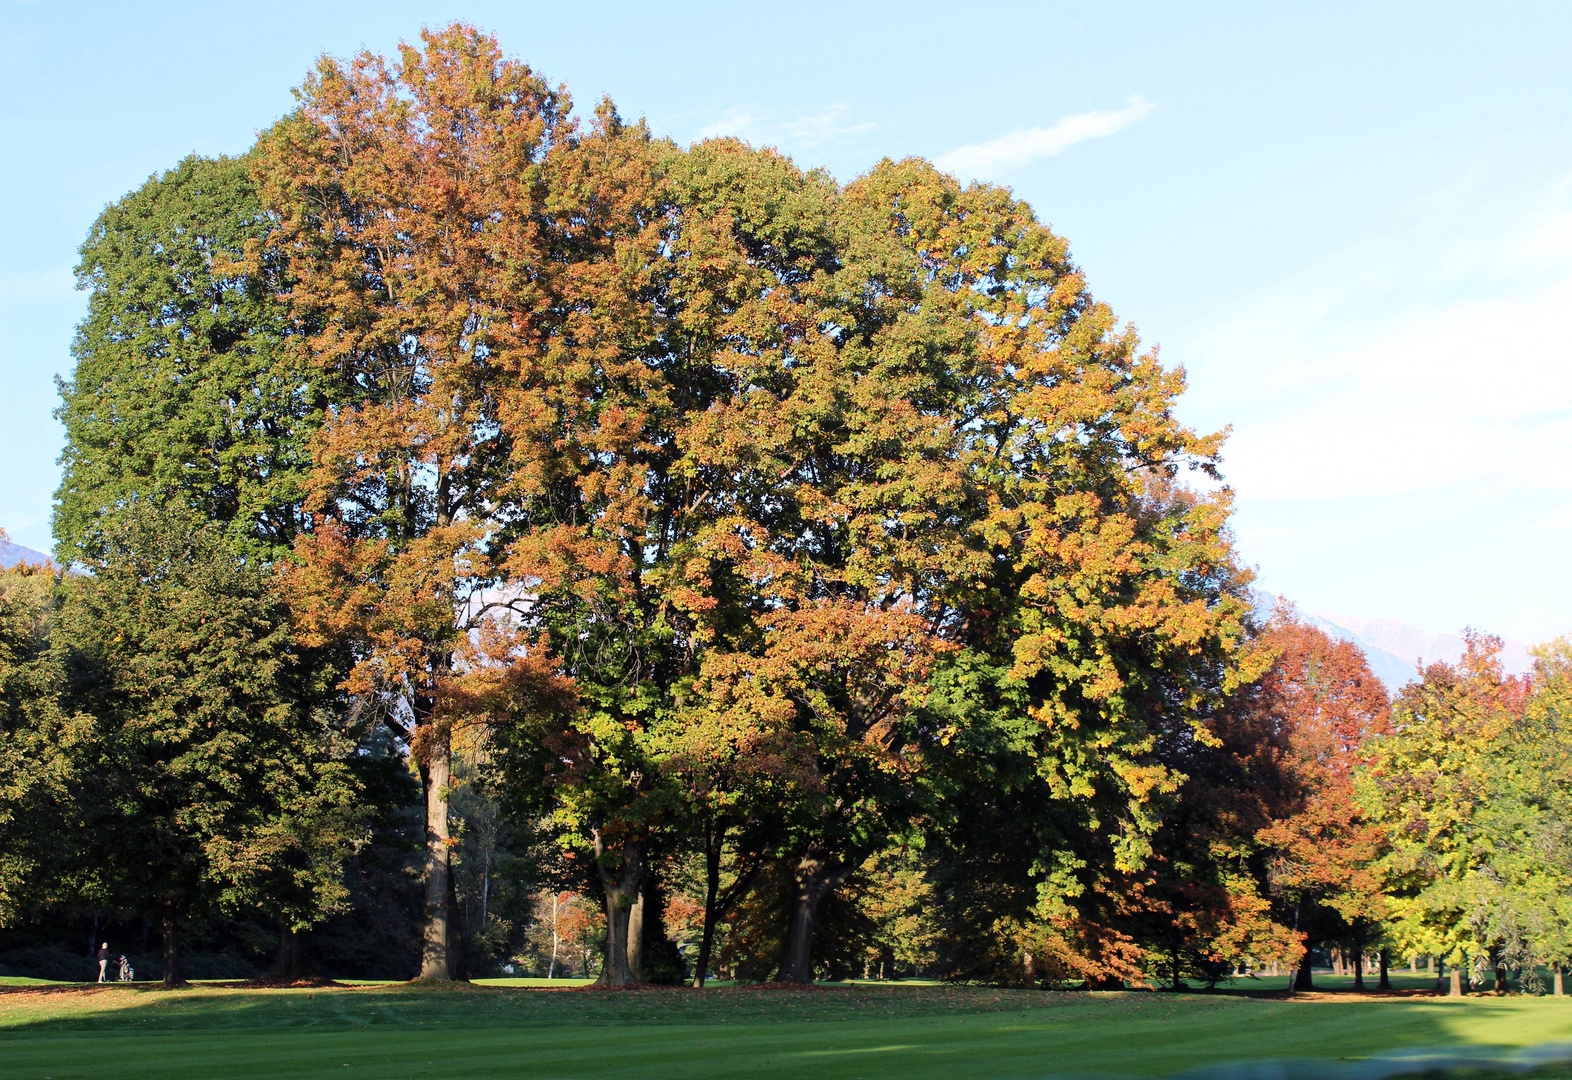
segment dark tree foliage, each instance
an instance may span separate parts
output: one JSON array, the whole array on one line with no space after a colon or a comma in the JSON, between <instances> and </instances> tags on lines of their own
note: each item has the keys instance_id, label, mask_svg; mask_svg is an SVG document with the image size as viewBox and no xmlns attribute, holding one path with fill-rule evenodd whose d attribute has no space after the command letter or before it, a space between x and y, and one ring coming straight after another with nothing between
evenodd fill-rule
<instances>
[{"instance_id":1,"label":"dark tree foliage","mask_svg":"<svg viewBox=\"0 0 1572 1080\"><path fill-rule=\"evenodd\" d=\"M210 910L260 910L290 930L307 927L344 898L338 865L362 838L356 811L357 784L345 760L353 749L332 709L303 704L332 699L317 681L322 670L296 655L285 610L266 587L261 568L234 552L221 529L177 512L135 507L101 536L100 554L84 574L70 579L55 632L68 656L67 702L92 725L74 769L72 798L82 815L101 905L161 912L166 937L164 981L180 981L175 933L179 918Z\"/></svg>"},{"instance_id":2,"label":"dark tree foliage","mask_svg":"<svg viewBox=\"0 0 1572 1080\"><path fill-rule=\"evenodd\" d=\"M66 563L96 555L115 516L140 500L184 506L204 520L221 522L232 540L257 543L264 554L287 548L298 530L307 440L319 421L324 398L319 374L292 365L283 351L285 309L276 298L281 270L275 261L242 271L238 263L269 229L244 158L189 158L104 210L82 246L77 285L90 292L87 316L76 331L73 375L59 384L63 402L57 412L67 432L53 529L59 552Z\"/></svg>"},{"instance_id":3,"label":"dark tree foliage","mask_svg":"<svg viewBox=\"0 0 1572 1080\"><path fill-rule=\"evenodd\" d=\"M70 873L74 814L70 799L74 751L86 733L80 720L75 721L62 710L59 695L62 666L50 643L57 599L57 578L52 569L23 564L0 572L0 927L5 927L80 888L84 882Z\"/></svg>"},{"instance_id":4,"label":"dark tree foliage","mask_svg":"<svg viewBox=\"0 0 1572 1080\"><path fill-rule=\"evenodd\" d=\"M247 673L253 682L235 690L246 700L223 718L209 718L216 733L245 714L275 710L296 719L278 729L301 763L345 759L336 730L351 710L336 685L343 663L332 649L301 650L294 645L283 609L272 598L271 570L299 531L309 436L319 426L326 393L322 374L293 365L284 348L288 313L276 294L287 282L281 262L255 252L271 227L249 175L249 158L188 158L104 210L82 246L78 285L90 291L88 315L77 330L74 375L60 385L67 438L54 529L61 558L96 576L76 590L81 604L103 602L102 589L155 565L170 580L138 579L150 595L208 589L192 601L213 608L196 623L205 628L226 604L239 604L224 645L260 664ZM278 922L280 970L298 975L308 963L298 932L323 914L310 910L332 868L287 864L268 868L277 880L263 911ZM223 664L208 656L145 692L177 700L199 696L205 680L222 680ZM298 858L311 847L310 830L342 828L282 811L274 831L307 830L290 842ZM99 655L103 641L90 623L77 618L63 643L81 658ZM113 727L113 694L79 706ZM100 891L122 903L151 902L118 886ZM327 842L312 857L329 860L345 849ZM200 910L199 889L180 906ZM124 678L98 660L103 679ZM336 780L327 783L324 799L336 800ZM194 626L162 628L177 637ZM104 769L139 767L105 760ZM76 693L98 694L106 683Z\"/></svg>"}]
</instances>

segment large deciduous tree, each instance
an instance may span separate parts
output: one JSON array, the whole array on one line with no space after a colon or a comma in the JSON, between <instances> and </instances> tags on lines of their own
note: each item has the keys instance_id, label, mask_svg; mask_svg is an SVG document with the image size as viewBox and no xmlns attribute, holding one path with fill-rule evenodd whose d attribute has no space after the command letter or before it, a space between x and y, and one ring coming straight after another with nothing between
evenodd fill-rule
<instances>
[{"instance_id":1,"label":"large deciduous tree","mask_svg":"<svg viewBox=\"0 0 1572 1080\"><path fill-rule=\"evenodd\" d=\"M82 249L77 282L89 292L88 312L73 341L74 371L60 386L66 441L54 526L61 559L96 574L67 590L76 600L63 647L98 666L130 662L133 654L108 648L100 626L78 613L117 587L130 608L107 611L124 640L161 640L166 651L193 646L199 631L169 606L170 624L122 625L120 620L164 617L148 610L173 593L215 610L197 618L200 626L227 602L249 607L251 614L225 625L231 654L261 659L239 692L245 702L209 713L206 740L246 739L261 709L299 774L280 785L320 785L330 802L343 796L342 695L335 687L336 652L281 645L269 569L290 547L301 525L309 442L330 392L322 376L286 350L287 310L276 294L288 271L275 256L255 256L273 224L261 204L247 158L190 158L109 206L95 222ZM343 854L344 821L298 810L280 793L271 825L279 851L317 852L306 865L268 856L270 885L260 865L246 871L251 899L280 921L284 973L298 975L299 932L326 913L310 905L338 895L324 884L334 871L320 859ZM147 766L142 742L122 738L125 708L178 708L211 689L221 662L196 652L132 702L121 682L140 676L108 668L75 705L95 719L97 766L114 775L139 776ZM126 895L98 894L103 902L168 901L173 911L201 906L215 895L192 874L172 873L158 897L137 885ZM220 787L243 784L240 773L223 780L224 768L246 764L237 757L207 762L208 780ZM104 827L134 827L134 821L104 806ZM135 883L141 873L120 866L115 888ZM285 839L284 829L326 829L324 835ZM112 844L100 854L115 866L122 851ZM234 907L240 895L232 890L219 898ZM132 596L140 573L146 590Z\"/></svg>"},{"instance_id":2,"label":"large deciduous tree","mask_svg":"<svg viewBox=\"0 0 1572 1080\"><path fill-rule=\"evenodd\" d=\"M1005 857L1026 872L1016 881L1035 896L1012 922L1021 938L1040 939L1094 981L1128 972L1117 923L1125 880L1143 867L1167 798L1182 778L1158 754L1160 738L1170 728L1207 740L1202 713L1230 686L1248 607L1226 529L1229 495L1197 496L1175 483L1185 469L1214 470L1219 440L1184 429L1171 414L1183 374L1166 369L1090 295L1063 242L1001 188L961 185L918 161L883 164L847 191L900 245L908 261L880 273L873 296L897 309L869 340L868 353L903 385L893 407L869 409L868 427L848 423L855 444L901 441L893 460L855 469L844 502L861 511L847 535L846 564L859 589L877 581L879 605L922 619L921 651L939 679L920 724L908 727L898 758L909 766L922 750L954 747L971 756L966 790L954 792L951 811L975 827L1010 804L1008 834L1024 849Z\"/></svg>"},{"instance_id":3,"label":"large deciduous tree","mask_svg":"<svg viewBox=\"0 0 1572 1080\"><path fill-rule=\"evenodd\" d=\"M1394 935L1410 949L1435 955L1452 968L1452 993L1462 993L1462 972L1475 964L1482 972L1495 967L1502 941L1502 912L1491 910L1502 897L1501 841L1521 828L1511 825L1512 807L1496 803L1510 799L1520 807L1537 780L1524 774L1532 759L1552 747L1536 746L1523 719L1530 682L1503 673L1500 639L1467 630L1465 654L1457 664L1433 663L1400 693L1394 705L1390 733L1372 743L1368 760L1357 776L1360 803L1370 820L1384 828L1391 844L1380 863L1388 894Z\"/></svg>"},{"instance_id":4,"label":"large deciduous tree","mask_svg":"<svg viewBox=\"0 0 1572 1080\"><path fill-rule=\"evenodd\" d=\"M780 843L794 885L781 977L808 980L817 903L920 813L924 747L954 734L926 726L918 707L929 673L959 648L981 649L1017 685L1042 785L1099 833L1100 853L1044 855L1049 894L1086 890L1075 874L1098 857L1128 870L1145 858L1160 795L1177 781L1153 754L1157 733L1224 685L1244 613L1225 531L1228 498L1173 493L1182 467L1213 468L1219 442L1178 425L1170 409L1183 384L1089 295L1062 242L1001 188L962 186L922 162L884 163L848 187L730 139L679 150L622 121L607 103L584 128L569 118L567 99L471 29L455 26L402 50L398 61L324 62L301 90L301 111L268 137L259 176L280 224L267 246L289 263L298 355L330 373L344 392L315 441L311 533L299 542L290 591L307 640L353 640L360 659L347 686L378 701L426 776L428 811L426 975L447 975L446 768L458 717L495 730L499 765L551 810L570 841L593 849L610 921L604 980L626 980L626 927L655 833L684 817L681 753L714 725L732 725L731 745L769 745L791 766Z\"/></svg>"},{"instance_id":5,"label":"large deciduous tree","mask_svg":"<svg viewBox=\"0 0 1572 1080\"><path fill-rule=\"evenodd\" d=\"M325 58L300 90L300 109L264 139L257 175L278 225L261 251L289 260L295 356L331 378L340 391L313 443L309 534L301 538L286 586L305 641L349 641L357 658L344 686L377 709L421 771L426 811L423 978L450 979L457 955L449 858L448 801L454 736L494 716L509 696L552 683L538 650L528 652L508 611L528 608L525 589L539 586L542 574L509 566L509 544L532 525L520 501L583 469L578 444L556 424L573 420L581 404L557 378L580 363L571 338L575 224L591 204L558 200L551 163L574 142L568 101L522 64L502 59L494 41L459 25L402 48L396 63L363 54L346 66ZM534 474L519 468L519 455L539 458ZM546 555L557 554L545 529Z\"/></svg>"},{"instance_id":6,"label":"large deciduous tree","mask_svg":"<svg viewBox=\"0 0 1572 1080\"><path fill-rule=\"evenodd\" d=\"M1272 808L1272 819L1254 837L1265 849L1271 888L1280 900L1282 920L1305 935L1307 947L1327 942L1348 944L1361 957L1385 914L1382 881L1375 864L1385 851L1385 831L1362 812L1355 799L1354 774L1367 753L1371 740L1387 733L1390 711L1386 692L1355 644L1336 640L1297 618L1291 610L1279 610L1263 639L1276 657L1260 684L1251 704L1269 724L1279 751L1282 788ZM1295 977L1295 988L1310 989L1310 955L1307 948Z\"/></svg>"},{"instance_id":7,"label":"large deciduous tree","mask_svg":"<svg viewBox=\"0 0 1572 1080\"><path fill-rule=\"evenodd\" d=\"M81 251L78 286L89 291L88 314L76 331L73 375L62 383L59 416L67 433L53 527L60 555L67 562L95 556L102 532L135 502L184 506L203 519L221 522L233 540L270 555L289 548L298 529L309 438L324 404L326 390L308 366L293 361L284 348L287 312L275 295L281 270L275 259L242 265L251 247L268 234L269 222L248 173L248 158L189 158L112 204L96 220Z\"/></svg>"}]
</instances>

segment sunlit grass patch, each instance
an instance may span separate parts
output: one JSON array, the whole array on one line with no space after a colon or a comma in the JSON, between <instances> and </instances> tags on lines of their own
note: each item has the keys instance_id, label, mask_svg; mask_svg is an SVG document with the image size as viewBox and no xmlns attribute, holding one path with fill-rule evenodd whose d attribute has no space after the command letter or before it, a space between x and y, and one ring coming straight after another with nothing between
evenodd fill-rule
<instances>
[{"instance_id":1,"label":"sunlit grass patch","mask_svg":"<svg viewBox=\"0 0 1572 1080\"><path fill-rule=\"evenodd\" d=\"M1206 1067L1300 1059L1358 1062L1410 1048L1493 1047L1503 1052L1572 1038L1572 1001L1540 998L1389 999L1306 1002L1217 994L1043 992L902 984L824 987L801 993L739 986L697 992L682 988L618 990L488 984L478 985L385 984L287 989L198 986L172 993L149 987L14 988L0 994L0 1077L88 1078L134 1063L137 1075L260 1078L333 1076L346 1080L413 1077L611 1080L758 1077L773 1080L937 1080L1029 1076L1163 1076Z\"/></svg>"}]
</instances>

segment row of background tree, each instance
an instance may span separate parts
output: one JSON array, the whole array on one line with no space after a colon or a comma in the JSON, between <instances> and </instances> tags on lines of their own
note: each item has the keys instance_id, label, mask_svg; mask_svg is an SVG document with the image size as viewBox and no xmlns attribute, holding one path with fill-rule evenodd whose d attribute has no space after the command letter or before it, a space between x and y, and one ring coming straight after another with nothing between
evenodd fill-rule
<instances>
[{"instance_id":1,"label":"row of background tree","mask_svg":"<svg viewBox=\"0 0 1572 1080\"><path fill-rule=\"evenodd\" d=\"M298 103L244 158L188 159L105 210L84 244L78 279L91 296L58 412L68 434L54 527L62 567L7 572L0 611L0 933L17 964L105 933L140 942L159 928L164 979L179 981L182 928L205 965L439 979L492 973L538 950L543 900L592 896L600 914L573 932L605 983L729 974L796 981L873 970L1094 987L1308 963L1307 944L1424 952L1480 976L1567 961L1566 643L1545 649L1532 678L1503 677L1490 639L1476 636L1462 665L1431 667L1391 705L1358 653L1279 612L1257 613L1227 530L1231 492L1217 482L1222 436L1191 433L1171 413L1184 384L1089 294L1065 244L1004 188L960 184L921 161L883 162L848 185L732 139L677 147L601 103L590 118L482 33L454 25L393 57L320 62Z\"/></svg>"}]
</instances>

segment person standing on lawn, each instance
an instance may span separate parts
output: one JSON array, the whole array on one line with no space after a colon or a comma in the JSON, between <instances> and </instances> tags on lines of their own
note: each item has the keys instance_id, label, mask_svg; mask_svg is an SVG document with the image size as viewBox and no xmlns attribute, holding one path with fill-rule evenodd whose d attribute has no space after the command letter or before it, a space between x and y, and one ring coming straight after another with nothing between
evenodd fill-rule
<instances>
[{"instance_id":1,"label":"person standing on lawn","mask_svg":"<svg viewBox=\"0 0 1572 1080\"><path fill-rule=\"evenodd\" d=\"M110 958L110 954L107 942L102 942L97 954L98 968L98 982L102 983L106 981L107 964Z\"/></svg>"}]
</instances>

